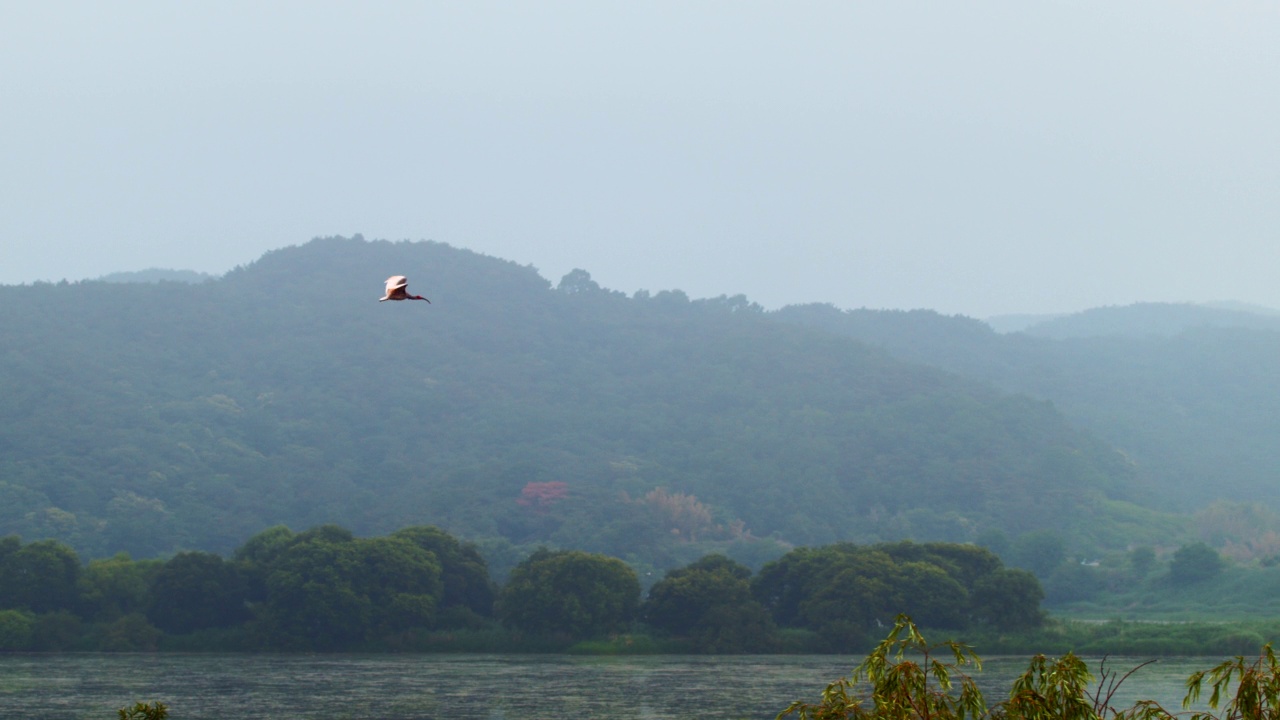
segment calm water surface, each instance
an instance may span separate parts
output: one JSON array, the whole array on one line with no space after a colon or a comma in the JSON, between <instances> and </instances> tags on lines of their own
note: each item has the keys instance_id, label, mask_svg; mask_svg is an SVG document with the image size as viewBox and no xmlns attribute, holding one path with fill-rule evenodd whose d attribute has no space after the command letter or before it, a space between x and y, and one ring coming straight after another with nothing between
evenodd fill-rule
<instances>
[{"instance_id":1,"label":"calm water surface","mask_svg":"<svg viewBox=\"0 0 1280 720\"><path fill-rule=\"evenodd\" d=\"M772 718L794 699L815 700L827 683L848 674L861 657L819 656L670 656L616 657L476 655L0 654L0 718L114 720L118 708L140 701L158 700L168 705L173 720L228 718L378 719L478 718L486 720L573 718L620 720ZM1180 707L1186 675L1217 663L1217 659L1178 658L1144 668L1124 685L1116 705L1126 707L1139 698L1159 700L1172 710ZM1026 667L1026 658L986 658L978 682L993 703ZM1142 660L1112 659L1107 667L1130 668Z\"/></svg>"}]
</instances>

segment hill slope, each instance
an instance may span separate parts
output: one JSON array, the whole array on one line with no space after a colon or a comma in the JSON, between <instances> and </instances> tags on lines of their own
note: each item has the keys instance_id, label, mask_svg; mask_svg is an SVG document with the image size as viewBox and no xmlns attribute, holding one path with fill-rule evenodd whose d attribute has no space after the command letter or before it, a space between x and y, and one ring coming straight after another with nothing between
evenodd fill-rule
<instances>
[{"instance_id":1,"label":"hill slope","mask_svg":"<svg viewBox=\"0 0 1280 720\"><path fill-rule=\"evenodd\" d=\"M1268 315L1175 305L1104 309L1046 323L1054 337L1020 333L1001 335L975 320L929 312L842 311L825 304L789 307L772 314L775 318L857 339L882 348L899 358L940 368L1017 393L1053 402L1069 419L1125 453L1133 461L1142 492L1165 509L1188 512L1218 499L1259 501L1280 509L1280 445L1274 441L1280 434L1280 326Z\"/></svg>"},{"instance_id":2,"label":"hill slope","mask_svg":"<svg viewBox=\"0 0 1280 720\"><path fill-rule=\"evenodd\" d=\"M1072 427L1052 406L898 359L854 340L773 319L740 297L691 302L679 291L631 298L599 288L578 270L553 289L534 269L433 243L396 243L330 238L274 252L213 282L196 285L83 283L0 288L0 333L9 340L0 361L5 402L0 420L0 532L63 539L90 556L126 550L139 557L194 547L225 552L269 525L335 522L367 535L432 522L462 536L514 543L546 542L607 552L663 567L700 542L745 543L766 535L791 544L901 538L965 540L996 527L1011 535L1048 527L1096 546L1095 512L1132 496L1132 469L1120 454ZM434 303L377 303L382 278L399 272Z\"/></svg>"},{"instance_id":3,"label":"hill slope","mask_svg":"<svg viewBox=\"0 0 1280 720\"><path fill-rule=\"evenodd\" d=\"M1111 336L1145 337L1156 336L1168 337L1199 328L1244 328L1261 330L1280 331L1280 315L1263 307L1253 310L1190 304L1162 303L1140 303L1127 306L1095 308L1078 313L1051 318L1031 325L1023 331L1030 335L1058 339L1066 339Z\"/></svg>"}]
</instances>

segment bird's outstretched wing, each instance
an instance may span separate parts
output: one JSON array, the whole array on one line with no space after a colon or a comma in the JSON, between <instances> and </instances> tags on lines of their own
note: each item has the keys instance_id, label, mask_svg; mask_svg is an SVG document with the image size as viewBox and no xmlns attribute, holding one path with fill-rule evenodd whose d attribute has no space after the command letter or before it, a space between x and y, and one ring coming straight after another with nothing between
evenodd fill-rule
<instances>
[{"instance_id":1,"label":"bird's outstretched wing","mask_svg":"<svg viewBox=\"0 0 1280 720\"><path fill-rule=\"evenodd\" d=\"M384 295L379 301L394 300L403 300L407 294L407 278L404 276L391 276L386 281L386 289Z\"/></svg>"}]
</instances>

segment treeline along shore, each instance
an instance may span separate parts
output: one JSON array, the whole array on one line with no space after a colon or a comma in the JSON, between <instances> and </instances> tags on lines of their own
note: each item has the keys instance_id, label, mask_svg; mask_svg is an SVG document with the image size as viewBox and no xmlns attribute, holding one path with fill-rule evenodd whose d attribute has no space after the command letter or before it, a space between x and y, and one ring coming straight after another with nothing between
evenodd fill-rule
<instances>
[{"instance_id":1,"label":"treeline along shore","mask_svg":"<svg viewBox=\"0 0 1280 720\"><path fill-rule=\"evenodd\" d=\"M165 559L136 560L124 554L83 563L72 548L51 539L24 544L16 535L0 539L0 651L471 651L772 653L865 651L899 613L907 613L925 627L968 640L990 652L1127 651L1179 654L1254 651L1275 629L1260 626L1054 622L1039 608L1044 592L1032 573L1005 567L996 554L971 544L906 542L795 548L756 572L722 555L710 555L666 573L645 592L635 570L617 557L574 550L539 549L516 565L502 584L495 583L478 548L434 526L407 527L382 537L362 538L339 526L323 525L299 533L278 525L252 537L227 558L208 552L182 552Z\"/></svg>"},{"instance_id":2,"label":"treeline along shore","mask_svg":"<svg viewBox=\"0 0 1280 720\"><path fill-rule=\"evenodd\" d=\"M83 563L71 548L52 539L24 544L15 535L0 540L0 649L11 650L468 650L560 650L617 645L622 650L718 652L839 651L863 647L899 612L908 611L929 627L957 630L988 625L1024 631L1042 624L1040 583L1029 572L1005 568L995 554L976 546L945 543L840 544L793 550L756 572L722 555L710 555L667 573L644 594L636 571L619 558L583 551L540 549L515 566L503 585L495 584L478 549L433 526L408 527L382 537L360 538L340 526L324 525L299 533L278 525L252 537L227 558L207 552L183 552L166 559L135 560L124 554Z\"/></svg>"}]
</instances>

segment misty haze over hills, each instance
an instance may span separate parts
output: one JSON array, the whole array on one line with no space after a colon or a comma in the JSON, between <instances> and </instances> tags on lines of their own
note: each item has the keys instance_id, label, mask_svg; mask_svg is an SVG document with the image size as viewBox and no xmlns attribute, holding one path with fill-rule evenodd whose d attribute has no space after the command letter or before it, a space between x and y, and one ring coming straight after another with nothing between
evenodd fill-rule
<instances>
[{"instance_id":1,"label":"misty haze over hills","mask_svg":"<svg viewBox=\"0 0 1280 720\"><path fill-rule=\"evenodd\" d=\"M1277 319L1260 313L1185 305L1135 305L1046 320L1006 335L979 320L924 311L845 310L811 304L766 312L742 296L691 300L679 290L625 295L602 288L584 271L573 271L554 286L532 268L440 244L328 238L276 251L211 281L180 271L149 271L79 283L0 287L7 314L0 327L12 344L0 360L0 379L9 400L0 412L0 533L59 538L94 556L125 550L142 557L194 547L224 552L270 525L342 524L359 533L381 533L412 524L437 524L498 554L545 543L616 554L640 566L670 567L716 548L753 563L793 544L902 539L966 541L1052 530L1080 554L1142 543L1176 545L1191 532L1186 514L1216 499L1255 500L1280 508L1273 468L1280 467ZM433 305L377 303L383 277L402 273Z\"/></svg>"},{"instance_id":2,"label":"misty haze over hills","mask_svg":"<svg viewBox=\"0 0 1280 720\"><path fill-rule=\"evenodd\" d=\"M135 271L113 272L95 279L102 282L123 283L145 283L168 282L198 283L213 280L215 276L191 270L180 270L157 268L150 268L145 270Z\"/></svg>"}]
</instances>

